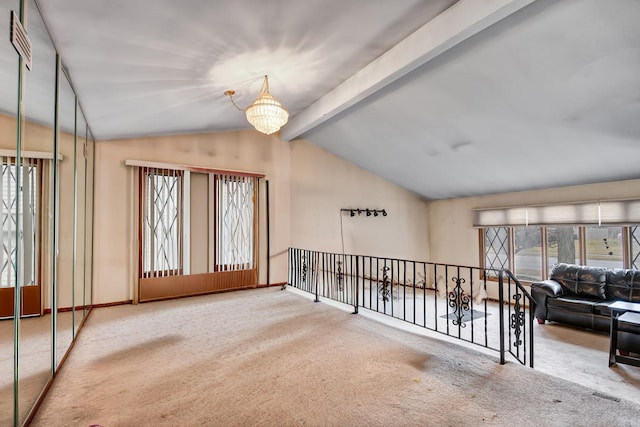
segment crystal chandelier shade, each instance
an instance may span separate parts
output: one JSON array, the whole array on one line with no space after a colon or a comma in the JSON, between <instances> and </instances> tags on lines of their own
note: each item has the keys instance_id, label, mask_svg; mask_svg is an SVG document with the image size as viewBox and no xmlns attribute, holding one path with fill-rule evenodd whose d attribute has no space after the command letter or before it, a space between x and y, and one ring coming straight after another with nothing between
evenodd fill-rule
<instances>
[{"instance_id":1,"label":"crystal chandelier shade","mask_svg":"<svg viewBox=\"0 0 640 427\"><path fill-rule=\"evenodd\" d=\"M287 123L289 115L287 111L280 102L275 99L270 93L265 92L260 94L258 98L246 109L246 116L248 121L259 131L268 135L278 131L283 125Z\"/></svg>"},{"instance_id":2,"label":"crystal chandelier shade","mask_svg":"<svg viewBox=\"0 0 640 427\"><path fill-rule=\"evenodd\" d=\"M234 106L241 111L245 111L247 119L258 131L268 135L272 134L278 131L281 127L287 123L289 114L282 104L270 94L269 89L268 76L265 76L259 95L250 106L243 110L236 105L232 96L236 93L232 90L225 91L225 95L229 96Z\"/></svg>"}]
</instances>

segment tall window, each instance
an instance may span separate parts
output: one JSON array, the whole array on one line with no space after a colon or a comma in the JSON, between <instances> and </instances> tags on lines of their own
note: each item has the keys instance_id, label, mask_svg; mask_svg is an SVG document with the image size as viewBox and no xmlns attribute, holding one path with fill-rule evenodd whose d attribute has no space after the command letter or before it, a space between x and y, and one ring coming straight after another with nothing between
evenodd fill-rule
<instances>
[{"instance_id":1,"label":"tall window","mask_svg":"<svg viewBox=\"0 0 640 427\"><path fill-rule=\"evenodd\" d=\"M580 255L580 251L578 227L570 226L558 226L554 227L546 227L547 235L547 254L548 264L550 267L558 263L565 263L572 264L579 263Z\"/></svg>"},{"instance_id":2,"label":"tall window","mask_svg":"<svg viewBox=\"0 0 640 427\"><path fill-rule=\"evenodd\" d=\"M226 175L216 175L216 207L215 211L216 219L216 271L254 269L254 246L255 194L257 179L253 177Z\"/></svg>"},{"instance_id":3,"label":"tall window","mask_svg":"<svg viewBox=\"0 0 640 427\"><path fill-rule=\"evenodd\" d=\"M2 199L0 205L0 229L2 244L0 251L0 287L9 288L16 286L15 274L17 266L16 262L20 264L21 277L19 281L23 286L36 285L38 278L38 251L39 247L38 236L38 217L39 171L40 160L34 159L22 159L22 165L18 168L15 164L15 158L3 157L0 173L0 189ZM15 238L19 217L21 229L19 234L23 240L20 258L16 261L16 242ZM19 198L16 192L16 181L20 178Z\"/></svg>"},{"instance_id":4,"label":"tall window","mask_svg":"<svg viewBox=\"0 0 640 427\"><path fill-rule=\"evenodd\" d=\"M542 236L540 227L516 227L513 229L514 237L514 273L522 280L530 281L533 280L540 280L542 277Z\"/></svg>"},{"instance_id":5,"label":"tall window","mask_svg":"<svg viewBox=\"0 0 640 427\"><path fill-rule=\"evenodd\" d=\"M182 202L182 176L181 171L150 168L143 168L142 172L144 187L143 191L144 199L142 227L143 241L142 259L143 277L157 277L180 274L182 267Z\"/></svg>"},{"instance_id":6,"label":"tall window","mask_svg":"<svg viewBox=\"0 0 640 427\"><path fill-rule=\"evenodd\" d=\"M506 227L494 227L484 229L484 248L485 268L496 269L498 270L509 267L509 229Z\"/></svg>"},{"instance_id":7,"label":"tall window","mask_svg":"<svg viewBox=\"0 0 640 427\"><path fill-rule=\"evenodd\" d=\"M586 265L593 266L598 266L610 268L623 268L623 242L622 227L594 226L585 226L586 238Z\"/></svg>"}]
</instances>

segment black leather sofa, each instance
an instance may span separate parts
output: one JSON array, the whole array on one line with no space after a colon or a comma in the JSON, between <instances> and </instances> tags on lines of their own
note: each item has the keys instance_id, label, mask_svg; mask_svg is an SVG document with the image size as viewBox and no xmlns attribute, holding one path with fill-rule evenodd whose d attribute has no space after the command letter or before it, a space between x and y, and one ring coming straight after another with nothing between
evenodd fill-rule
<instances>
[{"instance_id":1,"label":"black leather sofa","mask_svg":"<svg viewBox=\"0 0 640 427\"><path fill-rule=\"evenodd\" d=\"M610 331L611 311L608 306L615 301L624 301L640 303L640 271L628 269L610 269L559 263L554 266L549 279L531 284L531 294L536 303L535 315L541 325L547 320L559 322L600 331ZM623 354L627 352L640 353L640 325L619 323L618 347Z\"/></svg>"}]
</instances>

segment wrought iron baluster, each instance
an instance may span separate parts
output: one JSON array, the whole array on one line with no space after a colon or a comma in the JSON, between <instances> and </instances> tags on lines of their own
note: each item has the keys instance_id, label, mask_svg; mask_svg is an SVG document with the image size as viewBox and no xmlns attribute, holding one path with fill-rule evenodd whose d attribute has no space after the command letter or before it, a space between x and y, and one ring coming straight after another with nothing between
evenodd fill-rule
<instances>
[{"instance_id":1,"label":"wrought iron baluster","mask_svg":"<svg viewBox=\"0 0 640 427\"><path fill-rule=\"evenodd\" d=\"M468 312L470 309L470 299L469 295L465 293L464 289L462 288L462 284L466 282L464 278L458 277L453 277L452 280L455 284L454 289L448 293L448 306L454 309L454 319L452 319L452 324L465 328L467 323L463 322L464 312Z\"/></svg>"},{"instance_id":2,"label":"wrought iron baluster","mask_svg":"<svg viewBox=\"0 0 640 427\"><path fill-rule=\"evenodd\" d=\"M390 285L390 279L388 273L391 269L385 264L382 269L383 273L382 283L382 287L379 289L380 297L384 303L384 310L386 313L386 302L389 301L391 292Z\"/></svg>"},{"instance_id":3,"label":"wrought iron baluster","mask_svg":"<svg viewBox=\"0 0 640 427\"><path fill-rule=\"evenodd\" d=\"M519 349L519 346L523 344L523 342L521 339L522 329L525 323L525 313L524 306L521 306L520 301L522 295L518 293L512 295L515 301L514 306L514 311L511 315L510 324L510 328L514 330L514 334L516 339L513 343L514 346Z\"/></svg>"},{"instance_id":4,"label":"wrought iron baluster","mask_svg":"<svg viewBox=\"0 0 640 427\"><path fill-rule=\"evenodd\" d=\"M305 285L306 285L307 279L307 266L306 259L307 259L306 255L303 254L301 258L302 260L302 284Z\"/></svg>"}]
</instances>

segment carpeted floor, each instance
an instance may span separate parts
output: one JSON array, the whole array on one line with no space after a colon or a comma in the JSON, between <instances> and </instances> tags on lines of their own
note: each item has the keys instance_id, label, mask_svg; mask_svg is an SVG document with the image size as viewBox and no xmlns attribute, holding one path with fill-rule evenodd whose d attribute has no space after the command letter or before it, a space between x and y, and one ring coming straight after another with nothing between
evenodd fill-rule
<instances>
[{"instance_id":1,"label":"carpeted floor","mask_svg":"<svg viewBox=\"0 0 640 427\"><path fill-rule=\"evenodd\" d=\"M476 426L481 425L516 426L636 426L640 417L640 405L623 399L611 400L606 394L512 363L499 365L498 358L440 340L414 334L322 304L314 304L302 296L272 288L145 304L94 309L70 356L35 417L32 426L298 426Z\"/></svg>"}]
</instances>

